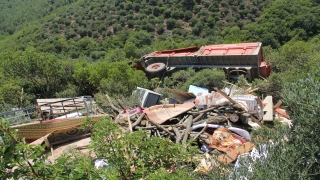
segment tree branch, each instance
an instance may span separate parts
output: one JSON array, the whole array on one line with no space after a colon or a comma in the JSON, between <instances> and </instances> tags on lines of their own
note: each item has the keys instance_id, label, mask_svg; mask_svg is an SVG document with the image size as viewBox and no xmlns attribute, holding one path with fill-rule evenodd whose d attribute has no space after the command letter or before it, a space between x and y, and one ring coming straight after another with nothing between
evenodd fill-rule
<instances>
[{"instance_id":1,"label":"tree branch","mask_svg":"<svg viewBox=\"0 0 320 180\"><path fill-rule=\"evenodd\" d=\"M107 93L106 95L107 99L111 107L111 108L119 113L123 112L122 111L122 110L119 109L113 105L111 99Z\"/></svg>"}]
</instances>

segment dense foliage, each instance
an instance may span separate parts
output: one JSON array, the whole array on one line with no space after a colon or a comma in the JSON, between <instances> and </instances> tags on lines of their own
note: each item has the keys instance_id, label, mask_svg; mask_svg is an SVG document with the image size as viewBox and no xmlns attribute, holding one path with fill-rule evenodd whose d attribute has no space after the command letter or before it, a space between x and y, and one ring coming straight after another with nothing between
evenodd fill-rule
<instances>
[{"instance_id":1,"label":"dense foliage","mask_svg":"<svg viewBox=\"0 0 320 180\"><path fill-rule=\"evenodd\" d=\"M4 38L5 36L14 34L18 30L19 30L30 23L39 19L49 14L53 11L58 8L75 2L75 0L50 0L46 1L26 0L12 0L8 1L2 0L0 3L0 39Z\"/></svg>"},{"instance_id":2,"label":"dense foliage","mask_svg":"<svg viewBox=\"0 0 320 180\"><path fill-rule=\"evenodd\" d=\"M77 151L71 151L66 155L59 157L55 164L51 164L44 153L43 147L30 145L18 139L17 132L10 130L6 122L1 121L0 142L0 151L2 155L0 161L1 169L0 178L44 179L105 179L137 179L141 178L148 179L166 178L201 179L206 178L223 179L229 178L234 179L244 178L255 179L264 179L269 177L273 179L316 179L320 178L319 165L320 152L319 143L319 110L318 96L320 85L319 71L308 75L307 79L301 79L294 83L285 83L284 100L288 105L288 109L294 121L294 125L291 129L278 123L271 128L266 126L252 133L252 138L260 153L264 153L265 157L261 156L260 159L249 160L245 163L251 163L250 168L243 168L236 170L221 166L215 168L205 177L201 174L192 173L195 164L195 149L186 149L184 145L174 143L169 140L156 137L149 139L144 132L124 133L117 124L113 123L110 118L105 118L94 125L94 133L92 139L92 146L94 150L94 155L89 156ZM101 158L110 164L109 168L95 168L92 163L97 159ZM303 87L311 87L306 89Z\"/></svg>"},{"instance_id":3,"label":"dense foliage","mask_svg":"<svg viewBox=\"0 0 320 180\"><path fill-rule=\"evenodd\" d=\"M220 1L198 0L162 0L122 1L118 0L68 1L46 1L41 2L13 0L0 2L1 11L0 16L0 59L0 109L33 105L36 97L48 98L57 97L72 97L82 95L94 95L101 98L105 92L115 97L131 95L132 90L137 86L156 89L169 87L186 91L189 84L211 88L215 86L223 88L224 74L220 69L206 69L199 71L192 69L177 71L169 77L162 76L148 79L144 72L131 68L142 56L152 51L210 44L259 41L264 45L264 59L272 65L272 75L266 79L257 79L251 83L254 88L259 88L255 93L260 96L272 95L275 101L282 99L294 121L294 126L290 129L275 123L271 129L267 126L253 133L257 144L268 144L269 150L268 160L256 161L252 172L245 171L232 174L237 178L244 176L255 179L319 179L319 86L320 76L319 72L320 60L320 2L316 0L282 0L270 1L254 0L244 1L236 0ZM138 132L134 134L122 134L109 122L106 118L97 128L93 144L98 155L104 158L109 157L113 167L108 169L94 169L93 164L94 159L76 152L72 155L61 157L55 166L45 161L46 157L41 155L45 149L41 147L33 147L17 139L16 132L10 132L6 123L1 124L0 154L1 178L19 177L23 179L33 179L45 177L45 179L78 179L117 178L124 179L131 175L137 178L145 176L152 179L179 177L195 179L205 177L192 174L187 165L170 174L159 166L149 166L154 157L141 158L147 154L153 154L157 144L168 143L162 139L153 139L149 142L145 142L145 134ZM172 155L185 160L186 154L193 154L178 145L171 145L170 154L157 154L165 167L169 166L180 167L180 162L173 161ZM110 145L117 149L128 148L129 153L135 152L142 161L131 159L124 154L111 152ZM215 169L210 176L215 179L226 179L225 172ZM120 134L123 139L107 140L112 136L111 132ZM10 173L9 169L17 166L21 168ZM269 144L268 139L272 139L273 144ZM138 153L136 146L142 147ZM50 14L44 18L38 18Z\"/></svg>"},{"instance_id":4,"label":"dense foliage","mask_svg":"<svg viewBox=\"0 0 320 180\"><path fill-rule=\"evenodd\" d=\"M265 48L265 60L272 63L274 72L278 73L291 74L283 81L293 81L295 73L304 74L315 68L312 64L317 61L317 46L318 38L310 39L319 33L318 15L319 3L315 1L274 1L216 1L212 2L206 1L129 1L125 2L117 1L100 1L80 1L73 3L69 1L56 1L56 7L65 4L72 3L72 5L57 10L48 16L35 22L3 40L0 44L1 76L0 92L1 107L10 106L25 106L31 104L36 96L45 97L61 97L74 96L86 94L91 95L101 90L115 94L128 94L137 85L144 87L153 88L154 83L147 84L144 75L139 72L120 72L123 70L110 71L104 68L114 67L108 63L136 61L145 54L154 51L188 46L221 43L253 41L262 41ZM276 76L285 77L280 75L273 75L278 83L273 81L267 84L257 82L258 86L264 86L259 93L263 94L271 90L279 94L281 87L281 81ZM278 49L269 49L265 47L269 45L274 48L286 44ZM129 67L123 63L115 66ZM110 72L119 73L110 76ZM120 79L113 79L113 77L123 77ZM289 2L293 6L286 6ZM278 31L280 27L285 29ZM112 86L118 87L109 89Z\"/></svg>"}]
</instances>

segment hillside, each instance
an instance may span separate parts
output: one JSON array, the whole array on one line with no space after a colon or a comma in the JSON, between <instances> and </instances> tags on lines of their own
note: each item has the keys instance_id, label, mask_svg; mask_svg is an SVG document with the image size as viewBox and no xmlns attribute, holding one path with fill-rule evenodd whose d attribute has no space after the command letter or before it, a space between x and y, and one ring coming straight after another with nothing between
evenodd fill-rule
<instances>
[{"instance_id":1,"label":"hillside","mask_svg":"<svg viewBox=\"0 0 320 180\"><path fill-rule=\"evenodd\" d=\"M302 60L299 55L291 52L311 53L315 51L317 39L320 29L319 19L320 5L315 1L273 1L262 1L258 0L246 1L209 1L205 0L185 1L128 1L124 2L111 0L105 1L100 0L90 1L81 0L76 2L68 1L60 1L71 4L58 9L49 15L34 22L4 39L0 43L1 72L0 76L2 80L0 95L3 104L31 104L37 93L44 97L58 97L75 96L85 94L92 95L98 92L111 91L111 92L129 94L134 86L138 85L150 87L144 74L135 74L141 81L137 81L131 70L125 71L120 68L129 67L126 63L131 60L137 61L144 55L152 51L210 44L261 41L265 47L266 60L273 63L273 72L280 73L289 70L293 75L298 70L305 71L301 69L294 69L302 63L309 64L316 62L315 56ZM287 69L286 58L290 56L292 69ZM109 88L111 86L118 86L119 92ZM20 101L22 88L23 88L24 102ZM302 46L294 41L308 42ZM133 78L131 79L118 78L122 76ZM308 64L306 68L313 67ZM125 87L129 82L133 83ZM293 4L287 7L288 3ZM286 44L285 48L280 48ZM266 47L270 45L272 49Z\"/></svg>"},{"instance_id":2,"label":"hillside","mask_svg":"<svg viewBox=\"0 0 320 180\"><path fill-rule=\"evenodd\" d=\"M95 128L92 132L92 147L96 156L92 157L76 151L67 150L70 155L60 157L55 164L48 162L44 147L27 144L24 138L19 140L17 131L13 131L7 121L0 119L0 179L191 179L320 179L320 105L319 101L320 83L320 0L314 0L135 0L69 0L49 1L19 0L8 1L2 0L0 18L7 26L0 27L0 112L36 105L36 98L66 98L92 95L99 106L96 110L109 115L94 126L87 117L81 128ZM199 154L199 148L206 149L209 142L195 141L201 133L187 141L187 136L191 136L190 125L195 121L213 119L210 123L218 124L216 117L223 117L226 121L223 126L241 126L241 124L230 122L232 116L240 113L247 118L239 120L249 122L253 117L242 108L231 112L239 103L228 106L211 107L206 110L185 110L186 115L168 120L179 123L174 126L164 126L159 133L156 122L152 125L150 119L142 120L145 114L128 117L130 112L126 110L126 117L118 124L128 124L128 131L132 119L132 125L143 124L149 126L126 132L115 123L114 119L123 109L127 110L138 105L137 98L131 94L138 86L162 93L164 98L171 97L167 89L187 91L190 85L205 87L211 91L216 87L221 89L230 85L222 69L212 68L197 69L191 68L168 73L162 73L152 77L132 67L132 62L141 60L142 56L152 51L213 44L238 42L262 42L264 60L271 64L271 75L266 78L257 78L249 84L243 76L238 77L237 86L262 99L272 95L273 103L266 102L272 113L278 105L286 110L292 123L288 126L284 126L279 122L280 118L275 116L273 122L265 122L260 129L248 127L252 142L257 150L237 165L226 165L215 162L216 154L203 153ZM174 139L169 139L162 137L164 130L170 137L183 135L184 143L173 143ZM96 160L106 161L110 165L105 168L94 167ZM201 162L205 171L194 173L195 167ZM147 138L145 131L157 133L159 137ZM30 114L26 112L26 119L30 118ZM257 99L260 105L267 105ZM37 117L41 114L35 111ZM14 116L20 115L15 111ZM162 114L171 114L167 111Z\"/></svg>"},{"instance_id":3,"label":"hillside","mask_svg":"<svg viewBox=\"0 0 320 180\"><path fill-rule=\"evenodd\" d=\"M124 47L125 40L129 39L127 35L133 31L138 32L143 30L149 33L147 35L150 40L138 46L149 45L152 39L165 39L168 37L178 39L186 39L207 38L212 35L219 36L221 31L225 27L237 26L241 28L246 24L256 21L263 9L270 5L269 1L248 1L244 2L240 1L170 1L129 1L125 2L109 0L107 1L100 1L78 1L67 8L56 12L34 24L26 28L8 41L4 41L3 45L0 49L14 48L17 49L24 49L28 45L35 47L41 51L62 54L69 57L76 58L83 55L90 56L95 59L108 50L117 47ZM78 42L81 39L86 39L92 44L87 53L80 53L82 44ZM122 37L121 33L126 35L126 37Z\"/></svg>"},{"instance_id":4,"label":"hillside","mask_svg":"<svg viewBox=\"0 0 320 180\"><path fill-rule=\"evenodd\" d=\"M76 1L72 0L57 0L53 1L49 0L47 1L25 0L12 0L8 1L2 0L0 3L0 40L9 35L13 34L17 31L31 23L32 21L36 21L49 14L56 9L61 7Z\"/></svg>"}]
</instances>

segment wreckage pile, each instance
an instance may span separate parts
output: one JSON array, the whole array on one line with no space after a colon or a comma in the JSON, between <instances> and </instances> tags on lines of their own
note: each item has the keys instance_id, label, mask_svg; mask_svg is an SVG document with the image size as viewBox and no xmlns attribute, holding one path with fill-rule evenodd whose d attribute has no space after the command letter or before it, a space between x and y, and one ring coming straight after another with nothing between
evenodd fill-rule
<instances>
[{"instance_id":1,"label":"wreckage pile","mask_svg":"<svg viewBox=\"0 0 320 180\"><path fill-rule=\"evenodd\" d=\"M245 159L250 151L254 157L258 154L251 140L250 130L263 126L263 122L272 121L276 118L290 125L291 121L286 118L290 117L280 108L281 100L275 106L270 95L262 100L256 96L249 94L254 90L248 89L244 90L233 86L229 89L225 88L222 90L215 88L210 93L208 89L190 85L188 93L172 89L167 89L172 93L172 98L162 100L162 95L144 88L139 88L133 93L137 93L141 104L133 108L122 110L113 105L111 98L107 95L106 96L112 109L119 113L114 116L114 120L124 131L131 132L138 130L143 130L151 137L167 138L176 143L182 143L184 147L195 146L199 148L199 156L196 158L201 162L195 171L207 172L217 164L213 159L226 164L232 163L236 161L235 168L240 159ZM42 117L39 121L10 126L13 129L17 129L20 137L22 137L34 144L41 144L45 143L47 148L51 150L51 159L52 161L60 155L54 151L54 146L91 136L91 129L81 130L77 128L84 123L83 119L90 114L92 117L91 122L96 122L106 115L96 115L100 108L93 108L95 103L92 98L83 96L78 98L42 99L37 100L39 106L8 112L2 113L3 115L14 114L12 122L16 123L15 119L17 112L28 110L26 112L27 117L31 117L29 111L35 109L47 115ZM67 146L65 149L57 147L56 150L60 152L67 150ZM121 107L124 107L121 101L117 100ZM45 117L50 117L54 119L45 119ZM83 147L87 145L81 145L75 147ZM40 117L38 113L33 116Z\"/></svg>"},{"instance_id":2,"label":"wreckage pile","mask_svg":"<svg viewBox=\"0 0 320 180\"><path fill-rule=\"evenodd\" d=\"M119 115L115 118L115 122L119 124L126 132L132 132L135 130L144 130L150 137L155 136L163 138L168 138L174 142L184 144L187 146L194 144L198 145L200 150L199 152L203 154L217 154L217 160L223 163L229 163L233 162L237 159L238 155L246 153L253 149L254 145L251 141L250 130L253 128L259 128L265 121L274 121L274 112L280 112L284 115L287 115L279 109L281 101L274 106L272 102L272 97L268 96L263 100L250 94L239 94L239 90L235 89L227 89L221 90L217 88L209 94L207 89L194 86L190 86L188 93L172 89L167 89L174 95L174 99L170 99L162 102L162 104L153 105L149 107L143 108L139 106L129 110L119 111ZM204 161L202 167L211 166Z\"/></svg>"}]
</instances>

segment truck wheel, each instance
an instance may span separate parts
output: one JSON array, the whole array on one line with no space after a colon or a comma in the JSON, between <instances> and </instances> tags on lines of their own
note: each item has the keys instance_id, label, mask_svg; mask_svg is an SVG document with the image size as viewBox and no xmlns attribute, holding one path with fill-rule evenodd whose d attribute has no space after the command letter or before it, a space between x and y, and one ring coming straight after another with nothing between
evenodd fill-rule
<instances>
[{"instance_id":1,"label":"truck wheel","mask_svg":"<svg viewBox=\"0 0 320 180\"><path fill-rule=\"evenodd\" d=\"M154 64L149 64L151 65L147 66L146 71L149 73L155 74L163 71L166 69L166 65L163 63L152 63Z\"/></svg>"}]
</instances>

